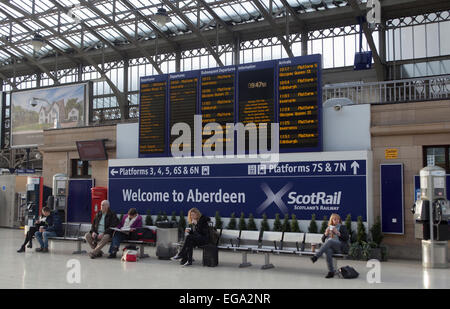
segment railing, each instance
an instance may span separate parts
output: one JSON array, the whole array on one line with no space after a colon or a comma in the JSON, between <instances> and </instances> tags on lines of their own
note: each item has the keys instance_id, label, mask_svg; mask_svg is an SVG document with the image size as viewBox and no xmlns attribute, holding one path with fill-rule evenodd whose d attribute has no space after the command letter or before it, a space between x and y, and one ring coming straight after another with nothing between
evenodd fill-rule
<instances>
[{"instance_id":1,"label":"railing","mask_svg":"<svg viewBox=\"0 0 450 309\"><path fill-rule=\"evenodd\" d=\"M443 99L450 99L450 75L445 75L436 77L411 79L399 80L382 82L364 83L352 83L329 85L323 87L323 102L329 99L336 98L348 98L356 104L375 104L398 103L425 101Z\"/></svg>"}]
</instances>

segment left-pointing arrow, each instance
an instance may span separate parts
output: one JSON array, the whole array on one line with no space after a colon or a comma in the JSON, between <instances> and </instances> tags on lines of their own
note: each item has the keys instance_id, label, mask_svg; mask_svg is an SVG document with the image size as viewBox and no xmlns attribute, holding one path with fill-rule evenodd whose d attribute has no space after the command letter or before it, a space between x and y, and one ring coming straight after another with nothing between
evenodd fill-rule
<instances>
[{"instance_id":1,"label":"left-pointing arrow","mask_svg":"<svg viewBox=\"0 0 450 309\"><path fill-rule=\"evenodd\" d=\"M111 172L110 172L112 176L114 176L119 172L114 169L111 169Z\"/></svg>"}]
</instances>

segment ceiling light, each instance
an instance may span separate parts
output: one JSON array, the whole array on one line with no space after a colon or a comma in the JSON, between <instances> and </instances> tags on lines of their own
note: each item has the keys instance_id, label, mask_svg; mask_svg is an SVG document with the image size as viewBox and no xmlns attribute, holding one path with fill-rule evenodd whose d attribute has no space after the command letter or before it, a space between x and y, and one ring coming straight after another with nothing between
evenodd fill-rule
<instances>
[{"instance_id":1,"label":"ceiling light","mask_svg":"<svg viewBox=\"0 0 450 309\"><path fill-rule=\"evenodd\" d=\"M37 33L36 32L31 42L32 45L35 52L39 52L43 46L47 45L46 44L43 37Z\"/></svg>"},{"instance_id":2,"label":"ceiling light","mask_svg":"<svg viewBox=\"0 0 450 309\"><path fill-rule=\"evenodd\" d=\"M171 21L171 19L168 15L166 10L163 8L159 8L156 14L152 15L151 18L153 20L161 27L166 25L167 23Z\"/></svg>"}]
</instances>

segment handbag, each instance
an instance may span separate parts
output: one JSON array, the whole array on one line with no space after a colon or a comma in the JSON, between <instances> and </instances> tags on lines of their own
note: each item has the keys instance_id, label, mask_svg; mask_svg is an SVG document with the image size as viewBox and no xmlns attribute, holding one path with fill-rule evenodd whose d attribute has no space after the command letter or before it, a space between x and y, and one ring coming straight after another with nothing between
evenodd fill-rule
<instances>
[{"instance_id":1,"label":"handbag","mask_svg":"<svg viewBox=\"0 0 450 309\"><path fill-rule=\"evenodd\" d=\"M137 260L138 253L137 250L133 250L125 249L122 255L122 261L131 262L136 262Z\"/></svg>"},{"instance_id":2,"label":"handbag","mask_svg":"<svg viewBox=\"0 0 450 309\"><path fill-rule=\"evenodd\" d=\"M360 275L359 274L353 267L347 265L338 269L338 272L339 276L345 279L351 279L356 278Z\"/></svg>"}]
</instances>

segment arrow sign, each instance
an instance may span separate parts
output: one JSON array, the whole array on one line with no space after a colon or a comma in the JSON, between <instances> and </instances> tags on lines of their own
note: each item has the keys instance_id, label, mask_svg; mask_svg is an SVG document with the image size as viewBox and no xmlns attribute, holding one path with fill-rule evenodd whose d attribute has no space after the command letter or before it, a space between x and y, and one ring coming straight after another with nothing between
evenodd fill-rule
<instances>
[{"instance_id":1,"label":"arrow sign","mask_svg":"<svg viewBox=\"0 0 450 309\"><path fill-rule=\"evenodd\" d=\"M351 167L353 170L353 174L355 175L357 174L357 170L360 166L359 165L356 161L353 161L352 165L351 163Z\"/></svg>"},{"instance_id":2,"label":"arrow sign","mask_svg":"<svg viewBox=\"0 0 450 309\"><path fill-rule=\"evenodd\" d=\"M119 172L114 169L111 169L111 172L110 172L112 176L114 176Z\"/></svg>"}]
</instances>

